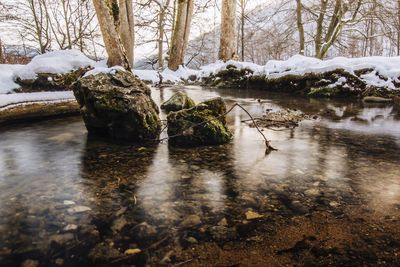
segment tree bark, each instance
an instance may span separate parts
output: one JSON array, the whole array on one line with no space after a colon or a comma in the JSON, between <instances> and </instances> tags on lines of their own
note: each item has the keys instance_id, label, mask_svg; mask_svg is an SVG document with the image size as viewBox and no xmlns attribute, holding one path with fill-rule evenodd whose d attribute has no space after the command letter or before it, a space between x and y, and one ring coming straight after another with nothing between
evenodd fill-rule
<instances>
[{"instance_id":1,"label":"tree bark","mask_svg":"<svg viewBox=\"0 0 400 267\"><path fill-rule=\"evenodd\" d=\"M240 0L240 8L241 14L240 18L241 36L240 43L241 41L241 60L244 61L245 57L245 20L246 16L245 11L247 2L245 1L247 0Z\"/></svg>"},{"instance_id":2,"label":"tree bark","mask_svg":"<svg viewBox=\"0 0 400 267\"><path fill-rule=\"evenodd\" d=\"M221 17L221 32L219 54L219 59L225 61L232 59L236 56L237 43L236 33L237 35L236 26L236 0L222 0Z\"/></svg>"},{"instance_id":3,"label":"tree bark","mask_svg":"<svg viewBox=\"0 0 400 267\"><path fill-rule=\"evenodd\" d=\"M119 65L130 71L131 69L131 65L127 55L119 33L119 6L116 0L93 0L94 5L102 34L108 57L107 63L109 67Z\"/></svg>"},{"instance_id":4,"label":"tree bark","mask_svg":"<svg viewBox=\"0 0 400 267\"><path fill-rule=\"evenodd\" d=\"M170 0L167 0L165 5L163 1L161 2L159 15L158 22L158 61L159 69L163 71L164 65L164 44L165 24L165 16L168 8L170 4Z\"/></svg>"},{"instance_id":5,"label":"tree bark","mask_svg":"<svg viewBox=\"0 0 400 267\"><path fill-rule=\"evenodd\" d=\"M180 65L184 64L184 58L189 38L191 23L193 12L194 5L193 0L179 0L177 13L172 39L171 49L170 49L168 65L169 68L174 71L178 69Z\"/></svg>"},{"instance_id":6,"label":"tree bark","mask_svg":"<svg viewBox=\"0 0 400 267\"><path fill-rule=\"evenodd\" d=\"M322 44L323 24L327 7L328 0L321 0L320 7L320 12L317 21L317 28L315 40L315 54L317 58L320 58L320 53Z\"/></svg>"},{"instance_id":7,"label":"tree bark","mask_svg":"<svg viewBox=\"0 0 400 267\"><path fill-rule=\"evenodd\" d=\"M132 1L128 0L119 0L119 27L120 37L128 59L131 66L133 66L134 60L134 25L133 12Z\"/></svg>"},{"instance_id":8,"label":"tree bark","mask_svg":"<svg viewBox=\"0 0 400 267\"><path fill-rule=\"evenodd\" d=\"M297 24L299 35L299 53L300 55L304 55L305 53L305 36L304 27L302 19L302 4L301 0L296 0L297 4L297 10L296 8L297 18Z\"/></svg>"}]
</instances>

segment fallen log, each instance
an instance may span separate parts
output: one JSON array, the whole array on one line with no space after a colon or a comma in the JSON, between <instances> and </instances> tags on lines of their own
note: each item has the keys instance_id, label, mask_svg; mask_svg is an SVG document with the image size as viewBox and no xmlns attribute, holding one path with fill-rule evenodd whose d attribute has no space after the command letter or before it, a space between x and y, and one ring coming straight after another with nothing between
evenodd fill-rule
<instances>
[{"instance_id":1,"label":"fallen log","mask_svg":"<svg viewBox=\"0 0 400 267\"><path fill-rule=\"evenodd\" d=\"M62 101L49 101L29 102L25 102L6 106L0 108L0 124L8 124L18 122L37 120L41 120L46 119L50 117L59 117L75 115L79 115L79 107L78 103L74 100L64 100Z\"/></svg>"}]
</instances>

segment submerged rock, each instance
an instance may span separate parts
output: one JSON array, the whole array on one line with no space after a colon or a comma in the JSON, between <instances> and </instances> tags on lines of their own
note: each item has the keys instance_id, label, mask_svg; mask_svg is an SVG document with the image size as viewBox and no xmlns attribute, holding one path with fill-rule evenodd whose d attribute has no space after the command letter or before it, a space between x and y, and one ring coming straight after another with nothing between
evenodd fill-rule
<instances>
[{"instance_id":1,"label":"submerged rock","mask_svg":"<svg viewBox=\"0 0 400 267\"><path fill-rule=\"evenodd\" d=\"M246 220L255 220L260 219L264 217L264 215L258 213L250 210L245 213Z\"/></svg>"},{"instance_id":2,"label":"submerged rock","mask_svg":"<svg viewBox=\"0 0 400 267\"><path fill-rule=\"evenodd\" d=\"M170 113L167 118L168 122L168 134L170 138L171 145L184 146L215 145L223 144L229 142L232 136L226 125L226 106L222 99L223 98L215 98L203 102L192 108Z\"/></svg>"},{"instance_id":3,"label":"submerged rock","mask_svg":"<svg viewBox=\"0 0 400 267\"><path fill-rule=\"evenodd\" d=\"M393 99L380 97L374 96L368 96L363 98L363 101L369 103L389 103L393 102Z\"/></svg>"},{"instance_id":4,"label":"submerged rock","mask_svg":"<svg viewBox=\"0 0 400 267\"><path fill-rule=\"evenodd\" d=\"M189 215L182 221L181 226L189 228L201 224L201 218L197 215Z\"/></svg>"},{"instance_id":5,"label":"submerged rock","mask_svg":"<svg viewBox=\"0 0 400 267\"><path fill-rule=\"evenodd\" d=\"M113 73L102 73L95 75L90 75L79 80L74 84L73 89L76 99L80 105L81 113L89 133L109 137L116 140L131 141L135 142L140 141L153 140L159 137L161 126L160 120L158 115L159 109L150 96L151 92L149 87L135 77L132 73L124 71L117 71Z\"/></svg>"},{"instance_id":6,"label":"submerged rock","mask_svg":"<svg viewBox=\"0 0 400 267\"><path fill-rule=\"evenodd\" d=\"M138 254L142 252L140 249L136 248L132 249L129 249L125 250L124 254L127 255L133 255Z\"/></svg>"},{"instance_id":7,"label":"submerged rock","mask_svg":"<svg viewBox=\"0 0 400 267\"><path fill-rule=\"evenodd\" d=\"M191 108L195 106L195 103L186 93L182 92L177 92L168 100L161 105L161 109L162 109L168 112L175 111L179 111L183 109L186 109Z\"/></svg>"},{"instance_id":8,"label":"submerged rock","mask_svg":"<svg viewBox=\"0 0 400 267\"><path fill-rule=\"evenodd\" d=\"M99 243L101 244L96 245L89 253L89 258L95 263L107 263L116 259L120 258L124 256L124 254L123 254L115 248L110 245L112 244Z\"/></svg>"},{"instance_id":9,"label":"submerged rock","mask_svg":"<svg viewBox=\"0 0 400 267\"><path fill-rule=\"evenodd\" d=\"M35 267L39 266L39 261L37 260L28 259L24 261L21 265L21 267Z\"/></svg>"}]
</instances>

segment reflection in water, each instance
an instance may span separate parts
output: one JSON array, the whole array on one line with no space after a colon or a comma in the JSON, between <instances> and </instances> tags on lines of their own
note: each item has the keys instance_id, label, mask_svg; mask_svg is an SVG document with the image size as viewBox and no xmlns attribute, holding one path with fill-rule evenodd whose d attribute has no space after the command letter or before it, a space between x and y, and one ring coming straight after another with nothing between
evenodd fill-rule
<instances>
[{"instance_id":1,"label":"reflection in water","mask_svg":"<svg viewBox=\"0 0 400 267\"><path fill-rule=\"evenodd\" d=\"M225 146L187 149L172 148L165 144L146 148L108 144L100 140L87 140L85 128L79 118L57 120L2 129L0 133L0 266L19 266L24 259L36 259L45 267L57 261L70 266L78 266L114 262L118 267L122 260L139 266L147 263L156 265L171 251L179 251L196 242L224 242L232 240L239 242L251 237L252 231L258 227L245 214L250 210L263 216L265 226L281 225L294 216L312 216L322 211L340 218L347 217L350 223L356 217L366 221L372 213L377 215L373 219L383 224L382 217L399 217L400 189L400 153L400 124L398 107L336 101L295 98L256 91L223 90L218 92L189 86L186 90L196 101L219 95L225 98L228 105L238 101L256 116L262 115L267 108L296 108L319 117L318 121L304 121L299 128L280 131L265 130L266 135L279 150L266 157L262 140L255 130L240 122L247 118L245 113L236 108L227 118L234 135L233 141ZM153 90L156 101L169 98L177 89ZM146 252L146 257L124 257L124 250L138 247ZM391 238L399 239L397 231Z\"/></svg>"}]
</instances>

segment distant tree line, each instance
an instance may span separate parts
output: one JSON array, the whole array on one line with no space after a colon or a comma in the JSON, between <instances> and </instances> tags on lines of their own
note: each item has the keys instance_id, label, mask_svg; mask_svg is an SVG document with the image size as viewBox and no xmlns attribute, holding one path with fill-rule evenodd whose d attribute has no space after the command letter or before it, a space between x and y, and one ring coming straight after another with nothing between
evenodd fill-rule
<instances>
[{"instance_id":1,"label":"distant tree line","mask_svg":"<svg viewBox=\"0 0 400 267\"><path fill-rule=\"evenodd\" d=\"M154 68L161 69L168 67L174 71L181 65L199 66L219 59L224 60L235 59L263 64L270 59L285 59L295 54L313 56L321 59L338 55L353 57L380 55L391 56L400 55L400 0L288 0L270 1L255 8L249 8L251 0L14 0L0 0L0 21L12 25L13 33L20 41L21 46L34 44L40 54L53 49L66 49L75 48L97 59L103 56L99 50L107 50L109 65L121 65L130 69L134 63L133 47L151 43L155 48L155 54L148 56L148 61ZM0 40L0 57L4 57L4 48L6 44ZM208 28L203 27L205 17L207 21ZM195 37L192 27L197 27ZM214 25L210 28L210 21L214 21Z\"/></svg>"}]
</instances>

